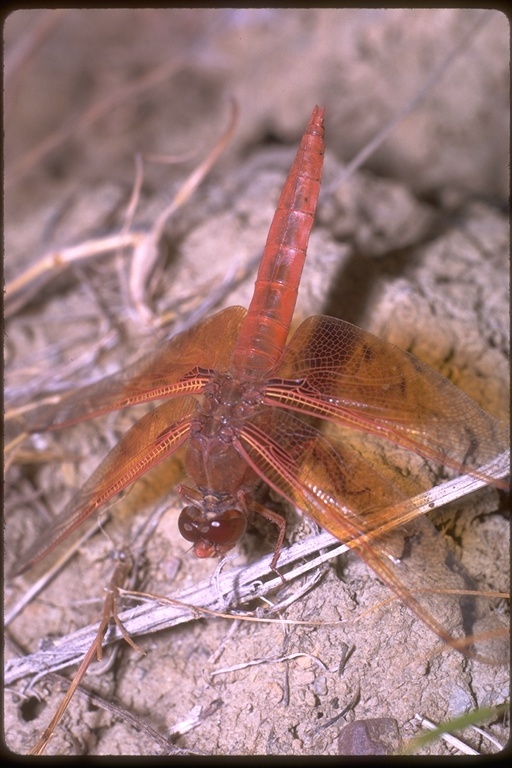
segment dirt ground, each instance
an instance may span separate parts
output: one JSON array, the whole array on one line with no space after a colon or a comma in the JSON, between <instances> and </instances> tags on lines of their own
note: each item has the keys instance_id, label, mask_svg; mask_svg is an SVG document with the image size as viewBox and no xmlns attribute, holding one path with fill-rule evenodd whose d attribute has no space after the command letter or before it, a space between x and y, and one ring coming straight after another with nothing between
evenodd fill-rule
<instances>
[{"instance_id":1,"label":"dirt ground","mask_svg":"<svg viewBox=\"0 0 512 768\"><path fill-rule=\"evenodd\" d=\"M509 28L503 14L468 10L130 10L16 11L5 22L5 281L9 284L48 255L81 245L84 257L65 269L48 268L6 298L5 345L7 408L91 382L121 368L203 314L250 301L255 267L287 171L314 104L326 106L326 154L323 189L296 312L297 320L320 313L341 317L405 348L447 376L495 416L508 420L508 268ZM509 692L508 665L484 665L447 648L399 602L355 554L332 563L316 586L278 615L315 624L253 623L197 617L174 628L135 638L145 657L123 644L110 667L85 678L96 699L77 694L47 749L50 754L153 755L180 749L202 754L314 755L356 752L355 740L339 739L344 726L359 720L390 717L398 727L386 743L394 752L420 730L416 713L437 723L480 708L502 704ZM104 590L113 573L112 549L130 541L167 492L170 508L147 543L138 573L137 588L157 594L176 594L214 575L217 562L196 560L177 532L176 463L120 501L112 519L7 626L5 652L8 665L99 619ZM8 468L6 484L6 564L8 569L143 410L137 408L26 441ZM502 492L488 487L453 504L436 518L455 552L483 590L509 591L508 526ZM239 118L233 139L198 192L168 219L153 275L145 282L129 248L85 258L93 243L122 231L131 194L136 153L174 156L174 164L144 164L144 182L132 229L146 230L228 127L232 97L238 102ZM58 679L21 677L5 687L4 740L9 749L25 755L34 745L64 695ZM336 188L345 164L415 96L428 78L458 45L459 53L427 96L341 189ZM247 534L235 563L251 562L272 550L272 529ZM8 613L44 569L39 567L15 579L6 578L5 609ZM459 737L480 753L500 748L469 727ZM496 714L484 726L503 745L508 739L508 724ZM458 753L440 739L422 750L428 754ZM307 522L296 519L290 530L294 538L307 535ZM287 595L300 588L298 582L285 585Z\"/></svg>"}]
</instances>

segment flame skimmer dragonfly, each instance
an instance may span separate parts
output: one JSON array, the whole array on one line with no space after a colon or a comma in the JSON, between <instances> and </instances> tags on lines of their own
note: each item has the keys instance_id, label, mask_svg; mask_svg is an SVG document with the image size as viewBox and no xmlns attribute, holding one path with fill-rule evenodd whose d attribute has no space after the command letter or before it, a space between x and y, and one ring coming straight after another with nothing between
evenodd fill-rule
<instances>
[{"instance_id":1,"label":"flame skimmer dragonfly","mask_svg":"<svg viewBox=\"0 0 512 768\"><path fill-rule=\"evenodd\" d=\"M29 548L16 573L20 573L43 557L94 512L179 448L186 447L187 484L177 488L185 503L179 519L179 530L200 558L226 554L242 538L249 516L255 512L270 518L280 528L272 565L276 569L285 533L284 520L252 498L256 485L262 481L356 551L431 629L451 645L463 645L432 596L427 599L410 591L424 582L425 572L412 576L405 552L414 540L429 538L433 534L413 501L381 468L344 441L344 429L379 438L457 471L503 486L481 468L508 447L508 429L441 375L407 353L342 320L320 316L307 318L287 341L320 188L324 145L324 109L314 109L284 187L268 236L249 309L231 306L181 333L129 368L25 414L24 428L28 432L54 430L133 405L160 399L166 401L139 420L123 437L45 533ZM461 614L463 633L473 635L478 611L473 605L471 622ZM458 588L473 589L474 585L458 565ZM406 520L398 546L392 538ZM453 597L462 613L462 600ZM449 554L441 549L445 565Z\"/></svg>"}]
</instances>

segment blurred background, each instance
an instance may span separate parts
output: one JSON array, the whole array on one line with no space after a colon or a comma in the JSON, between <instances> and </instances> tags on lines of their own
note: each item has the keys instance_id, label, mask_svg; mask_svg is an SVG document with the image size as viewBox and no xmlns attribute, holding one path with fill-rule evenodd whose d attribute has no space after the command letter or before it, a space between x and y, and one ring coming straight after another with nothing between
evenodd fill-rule
<instances>
[{"instance_id":1,"label":"blurred background","mask_svg":"<svg viewBox=\"0 0 512 768\"><path fill-rule=\"evenodd\" d=\"M314 102L327 106L330 149L346 162L408 101L447 54L462 40L479 18L479 11L448 9L418 11L399 9L351 10L135 9L131 10L96 10L18 11L7 18L4 32L6 51L5 151L7 183L27 181L23 198L45 171L54 177L80 177L83 183L106 170L118 179L133 150L182 152L200 147L222 124L229 95L240 103L241 119L230 154L231 161L263 138L283 142L296 142ZM399 127L367 165L376 172L403 178L425 193L441 183L457 185L468 191L503 197L507 195L508 97L508 30L505 16L495 11L424 105ZM59 131L68 132L61 142L32 158L29 154Z\"/></svg>"}]
</instances>

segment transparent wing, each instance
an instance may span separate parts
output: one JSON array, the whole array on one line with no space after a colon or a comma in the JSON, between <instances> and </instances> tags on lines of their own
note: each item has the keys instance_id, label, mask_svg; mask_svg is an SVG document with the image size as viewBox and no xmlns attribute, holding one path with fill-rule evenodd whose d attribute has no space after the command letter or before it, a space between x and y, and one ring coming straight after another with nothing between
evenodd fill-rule
<instances>
[{"instance_id":1,"label":"transparent wing","mask_svg":"<svg viewBox=\"0 0 512 768\"><path fill-rule=\"evenodd\" d=\"M104 413L144 402L187 394L200 393L208 380L210 370L225 371L229 363L241 323L247 311L241 307L230 307L201 322L192 328L177 335L162 345L158 349L127 368L100 381L60 397L58 403L45 405L24 413L20 424L25 431L34 432L63 427L96 417Z\"/></svg>"},{"instance_id":2,"label":"transparent wing","mask_svg":"<svg viewBox=\"0 0 512 768\"><path fill-rule=\"evenodd\" d=\"M108 454L95 471L57 517L55 521L34 543L24 555L16 570L17 575L42 558L54 547L111 499L164 459L176 451L187 439L191 420L196 411L197 405L194 398L188 397L161 405L135 423L119 442Z\"/></svg>"},{"instance_id":3,"label":"transparent wing","mask_svg":"<svg viewBox=\"0 0 512 768\"><path fill-rule=\"evenodd\" d=\"M503 630L502 625L491 616L486 602L475 597L454 593L476 588L470 576L454 559L443 540L411 500L374 465L336 438L333 429L326 438L316 428L291 414L280 411L274 414L271 428L260 428L257 420L246 425L240 435L239 450L256 472L271 486L339 539L357 552L377 574L416 615L445 642L468 652L469 640L482 625L478 623L486 616L494 630ZM419 568L412 556L421 545L425 562ZM486 659L502 653L502 649L491 654L486 645ZM439 594L439 590L451 590L453 594Z\"/></svg>"},{"instance_id":4,"label":"transparent wing","mask_svg":"<svg viewBox=\"0 0 512 768\"><path fill-rule=\"evenodd\" d=\"M436 371L402 350L342 320L321 316L310 318L301 324L286 349L283 357L265 391L266 401L271 404L313 415L332 422L385 438L422 456L442 463L463 473L478 474L478 468L509 448L509 432L507 427L482 409L469 397Z\"/></svg>"}]
</instances>

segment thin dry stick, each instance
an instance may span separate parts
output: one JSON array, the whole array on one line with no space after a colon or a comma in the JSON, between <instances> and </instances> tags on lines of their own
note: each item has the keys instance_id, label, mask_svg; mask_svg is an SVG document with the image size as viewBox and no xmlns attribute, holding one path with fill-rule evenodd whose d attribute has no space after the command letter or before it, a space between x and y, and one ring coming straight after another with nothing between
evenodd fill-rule
<instances>
[{"instance_id":1,"label":"thin dry stick","mask_svg":"<svg viewBox=\"0 0 512 768\"><path fill-rule=\"evenodd\" d=\"M137 312L142 320L146 322L153 318L153 313L148 308L145 296L145 289L149 276L154 268L155 262L158 257L158 244L162 236L165 225L170 216L186 203L212 168L220 155L225 149L231 140L236 126L238 115L238 108L236 102L232 100L232 112L229 126L203 162L189 175L170 204L159 214L151 229L135 248L131 264L129 284L131 296Z\"/></svg>"},{"instance_id":2,"label":"thin dry stick","mask_svg":"<svg viewBox=\"0 0 512 768\"><path fill-rule=\"evenodd\" d=\"M458 44L451 50L427 79L423 85L399 112L366 144L344 168L341 174L330 186L325 189L324 194L330 194L343 185L353 174L382 144L398 124L414 111L432 89L450 68L454 61L461 55L466 53L478 32L492 17L492 12L484 11L462 37Z\"/></svg>"},{"instance_id":3,"label":"thin dry stick","mask_svg":"<svg viewBox=\"0 0 512 768\"><path fill-rule=\"evenodd\" d=\"M259 598L280 587L283 583L270 568L273 555L267 555L256 563L221 574L215 586L208 580L195 585L172 599L142 606L123 612L119 617L129 635L133 637L158 631L199 618L202 610L225 610L226 606L236 607L251 599ZM57 669L79 661L96 636L97 628L89 626L60 639L49 649L39 650L28 656L11 660L7 663L4 680L8 684L26 676ZM322 533L282 550L279 560L279 567L290 582L325 562L346 552L353 545L341 544L332 534ZM415 498L418 513L423 514L485 486L484 481L466 475L447 482ZM489 476L502 477L508 473L509 456L503 454L501 466L496 470L497 461L483 468ZM123 636L118 629L108 641L114 642ZM294 563L300 563L288 570Z\"/></svg>"},{"instance_id":4,"label":"thin dry stick","mask_svg":"<svg viewBox=\"0 0 512 768\"><path fill-rule=\"evenodd\" d=\"M144 294L147 281L158 256L158 246L166 223L170 216L186 203L211 169L232 138L237 123L238 109L236 104L233 100L231 119L227 129L205 159L187 178L171 202L159 215L150 230L145 232L130 230L129 226L139 197L142 180L142 171L141 160L136 155L136 169L134 186L125 217L125 222L121 231L112 235L97 239L91 239L77 245L51 251L6 285L5 292L5 311L7 318L20 310L42 286L71 264L117 251L128 249L133 250L133 256L129 282L130 292L138 314L146 321L153 317L147 306Z\"/></svg>"},{"instance_id":5,"label":"thin dry stick","mask_svg":"<svg viewBox=\"0 0 512 768\"><path fill-rule=\"evenodd\" d=\"M191 714L196 715L188 718L169 727L168 731L173 741L197 727L201 725L207 718L212 716L222 705L223 703L221 699L216 699L207 706L203 708L200 704L194 707Z\"/></svg>"},{"instance_id":6,"label":"thin dry stick","mask_svg":"<svg viewBox=\"0 0 512 768\"><path fill-rule=\"evenodd\" d=\"M51 568L43 574L43 576L30 586L20 599L4 615L4 626L8 626L25 608L52 580L77 551L94 535L105 526L109 519L109 513L105 509L88 531L66 550L58 560L52 564ZM130 551L137 551L137 558L144 549L147 542L154 532L161 518L168 511L168 503L165 501L153 510L150 516L146 519L134 538L134 544L130 547ZM120 585L116 590L120 592Z\"/></svg>"},{"instance_id":7,"label":"thin dry stick","mask_svg":"<svg viewBox=\"0 0 512 768\"><path fill-rule=\"evenodd\" d=\"M252 660L228 667L215 670L209 674L209 678L219 675L248 668L249 667L265 664L269 664L280 663L298 658L305 657L310 659L320 666L323 670L328 671L328 668L322 660L312 654L304 652L295 652L290 654L278 657L268 657L253 659Z\"/></svg>"},{"instance_id":8,"label":"thin dry stick","mask_svg":"<svg viewBox=\"0 0 512 768\"><path fill-rule=\"evenodd\" d=\"M66 551L57 561L52 564L51 568L26 591L18 602L4 614L4 626L8 626L41 591L45 589L55 576L61 571L64 566L71 558L82 546L87 541L103 526L109 517L103 514L101 520L97 520L93 526L79 539L70 547Z\"/></svg>"},{"instance_id":9,"label":"thin dry stick","mask_svg":"<svg viewBox=\"0 0 512 768\"><path fill-rule=\"evenodd\" d=\"M132 246L137 255L130 279L130 287L136 305L144 315L146 311L144 302L140 297L140 285L146 283L147 275L144 265L146 258L153 264L161 231L166 220L191 194L211 167L208 157L191 175L176 197L168 207L159 217L153 229L148 234L126 232L96 241L90 241L75 247L52 252L43 258L16 279L7 284L5 292L5 309L7 317L19 310L33 294L36 289L35 284L27 299L18 296L19 292L44 274L60 268L68 262ZM474 25L463 37L457 46L450 52L418 91L403 108L353 159L345 168L341 176L328 188L323 191L323 195L331 193L348 180L381 145L394 128L408 116L426 97L430 91L448 70L455 59L465 51L477 32L492 17L488 11L479 17ZM124 92L134 89L134 96L140 87L137 83L107 98L107 104L100 102L91 109L92 118L85 119L85 125L92 119L97 119L109 105L109 99L124 98ZM212 152L212 165L229 140L228 136L235 127L232 123L228 129L227 133ZM153 83L152 77L159 81L160 69L158 69L141 80ZM207 170L201 170L204 165ZM233 122L237 118L233 115Z\"/></svg>"},{"instance_id":10,"label":"thin dry stick","mask_svg":"<svg viewBox=\"0 0 512 768\"><path fill-rule=\"evenodd\" d=\"M416 714L415 718L423 727L432 732L432 738L425 733L413 738L402 751L403 755L414 753L418 747L440 738L458 749L465 754L481 754L454 736L452 731L470 727L475 730L501 750L504 746L490 734L475 725L473 721L480 722L487 719L493 719L509 710L506 703L498 706L478 709L461 715L453 720L438 724L421 715Z\"/></svg>"},{"instance_id":11,"label":"thin dry stick","mask_svg":"<svg viewBox=\"0 0 512 768\"><path fill-rule=\"evenodd\" d=\"M5 54L4 63L4 88L12 87L12 83L13 79L20 75L20 72L37 50L37 49L51 33L55 27L62 19L64 15L69 9L54 9L50 10L45 10L40 13L35 22L13 45ZM4 98L11 95L4 92Z\"/></svg>"},{"instance_id":12,"label":"thin dry stick","mask_svg":"<svg viewBox=\"0 0 512 768\"><path fill-rule=\"evenodd\" d=\"M143 719L113 701L107 700L96 693L85 688L79 685L76 690L76 693L87 699L90 704L99 707L112 714L118 721L123 722L154 741L165 755L183 755L202 754L201 752L178 748L171 743L169 739L164 736L157 731ZM49 682L59 684L67 684L70 682L57 673L49 673L48 678Z\"/></svg>"},{"instance_id":13,"label":"thin dry stick","mask_svg":"<svg viewBox=\"0 0 512 768\"><path fill-rule=\"evenodd\" d=\"M118 562L109 586L105 600L102 616L96 635L89 649L85 655L59 707L37 743L29 754L34 755L42 755L56 728L68 706L77 688L84 676L95 654L99 662L102 658L102 643L112 618L127 643L135 650L143 655L146 655L129 636L119 618L117 608L117 600L120 588L125 582L134 563L125 551L118 553Z\"/></svg>"},{"instance_id":14,"label":"thin dry stick","mask_svg":"<svg viewBox=\"0 0 512 768\"><path fill-rule=\"evenodd\" d=\"M171 76L183 62L183 58L173 57L128 85L122 86L116 91L107 94L83 112L67 121L57 130L44 139L25 155L6 172L5 179L5 186L6 190L19 181L38 163L48 154L70 137L75 137L87 129L106 113L161 83Z\"/></svg>"},{"instance_id":15,"label":"thin dry stick","mask_svg":"<svg viewBox=\"0 0 512 768\"><path fill-rule=\"evenodd\" d=\"M218 285L198 286L198 299L190 310L186 310L185 316L180 315L174 310L162 313L157 320L158 326L164 326L173 321L172 336L195 325L219 304L221 300L250 275L261 260L261 253L258 253L247 262L241 265L232 261L222 279ZM201 299L204 294L205 298Z\"/></svg>"},{"instance_id":16,"label":"thin dry stick","mask_svg":"<svg viewBox=\"0 0 512 768\"><path fill-rule=\"evenodd\" d=\"M64 268L74 262L85 260L121 249L128 248L135 248L144 236L144 232L129 232L124 235L117 233L103 238L87 240L77 245L51 251L5 286L5 315L9 317L18 312L41 287L45 283Z\"/></svg>"}]
</instances>

